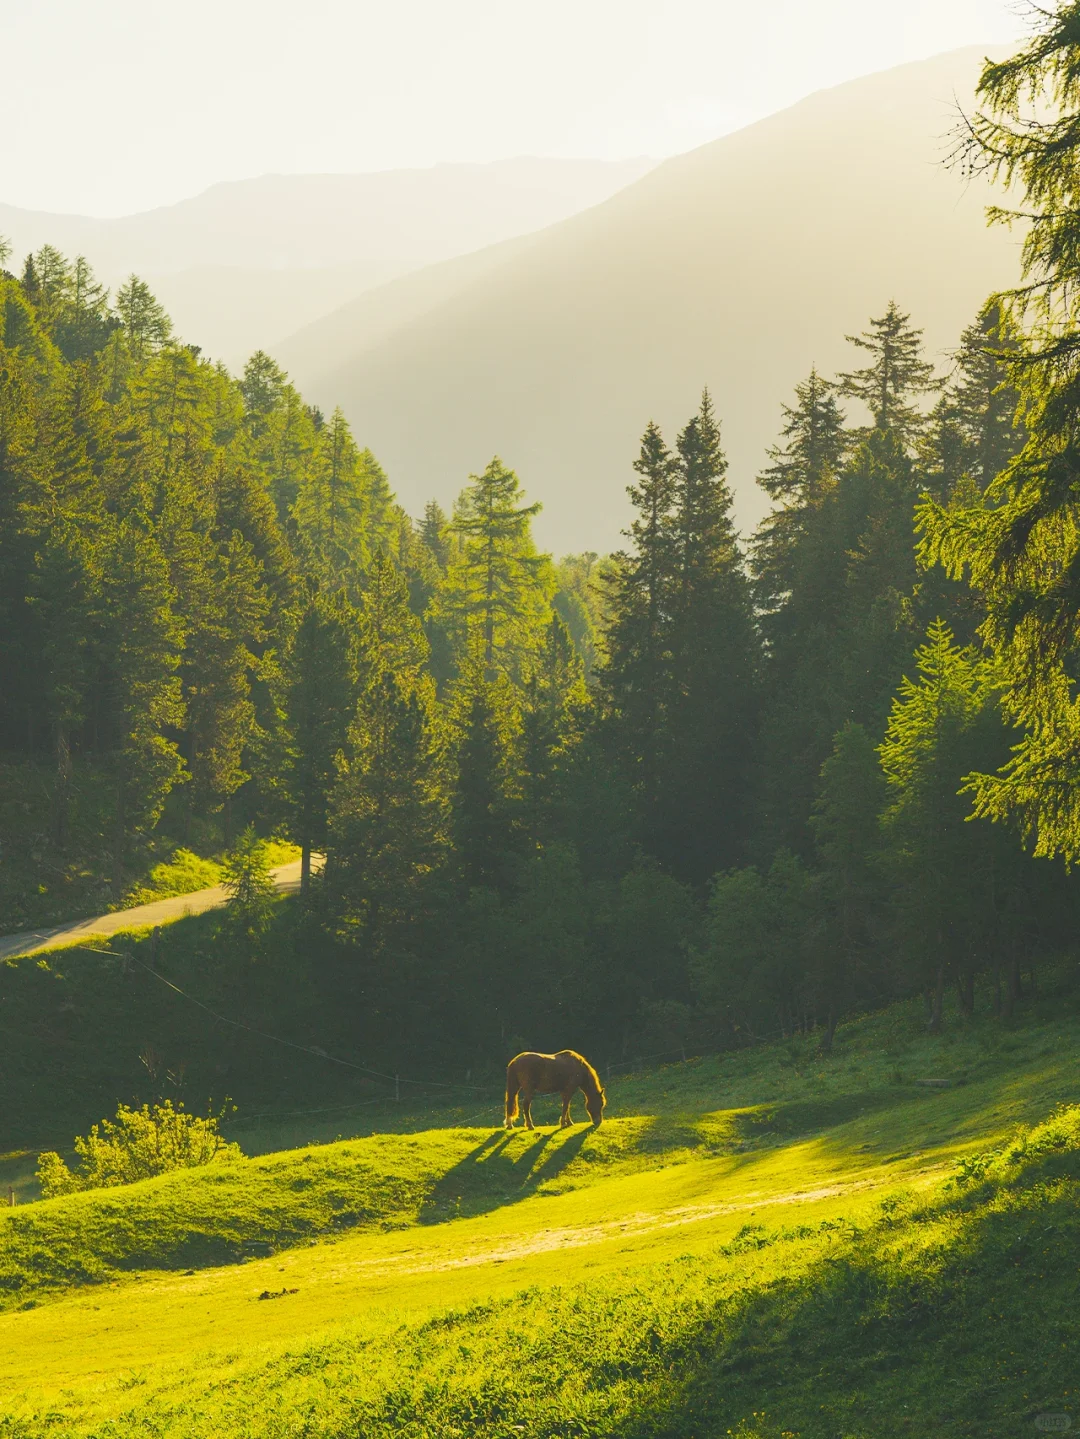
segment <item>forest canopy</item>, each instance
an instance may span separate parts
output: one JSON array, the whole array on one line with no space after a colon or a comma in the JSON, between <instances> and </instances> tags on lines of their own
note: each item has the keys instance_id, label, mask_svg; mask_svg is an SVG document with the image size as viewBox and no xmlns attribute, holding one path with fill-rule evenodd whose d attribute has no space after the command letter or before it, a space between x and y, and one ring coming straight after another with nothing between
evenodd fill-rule
<instances>
[{"instance_id":1,"label":"forest canopy","mask_svg":"<svg viewBox=\"0 0 1080 1439\"><path fill-rule=\"evenodd\" d=\"M1024 253L1041 289L988 300L939 372L913 319L893 300L852 340L852 369L831 379L813 369L780 410L779 436L758 479L773 509L748 540L735 529L719 398L707 394L674 436L648 422L628 474L633 517L619 553L551 558L533 543L534 502L503 457L467 479L451 512L404 513L388 476L339 411L325 417L262 352L236 378L180 340L149 288L134 276L110 297L86 263L45 246L0 278L0 740L8 776L21 767L43 777L53 869L70 877L81 864L75 822L92 778L99 801L102 902L118 902L163 833L227 850L241 832L287 838L302 849L306 949L323 955L364 1049L376 1055L389 1030L417 1046L449 1028L480 1054L517 1041L513 994L532 987L535 1038L642 1053L816 1030L827 1048L843 1015L899 993L923 992L931 1027L941 1026L947 985L967 1011L986 978L1002 1011L1018 1003L1040 957L1057 953L1075 923L1075 881L1044 856L1080 853L1073 761L1073 342L1056 206L1068 193L1054 134L1021 128L1016 96L1037 81L1075 99L1049 39L1040 55L987 68L974 140L1045 206Z\"/></svg>"}]
</instances>

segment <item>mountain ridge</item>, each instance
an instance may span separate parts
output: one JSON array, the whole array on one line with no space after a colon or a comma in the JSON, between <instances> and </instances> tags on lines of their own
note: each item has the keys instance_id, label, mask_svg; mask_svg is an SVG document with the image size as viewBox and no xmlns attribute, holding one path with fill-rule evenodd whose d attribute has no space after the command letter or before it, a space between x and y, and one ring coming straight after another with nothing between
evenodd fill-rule
<instances>
[{"instance_id":1,"label":"mountain ridge","mask_svg":"<svg viewBox=\"0 0 1080 1439\"><path fill-rule=\"evenodd\" d=\"M318 356L315 330L348 332L339 315L283 343L275 351L302 389L325 408L339 404L384 463L410 509L434 495L444 502L495 452L518 469L532 497L546 504L539 535L558 548L610 548L628 515L623 497L638 436L651 416L670 430L692 414L703 386L710 386L724 425L741 523L753 523L764 507L752 481L779 427L782 404L813 363L826 372L847 366L846 340L894 297L927 332L928 348L939 362L990 291L1010 283L1017 273L1017 240L984 225L989 188L983 181L962 182L942 167L955 102L971 94L985 48L971 47L834 86L720 139L669 160L605 201L551 226L509 255L489 255L464 286L453 279L426 312L411 311L388 332L386 316L373 340L359 334Z\"/></svg>"}]
</instances>

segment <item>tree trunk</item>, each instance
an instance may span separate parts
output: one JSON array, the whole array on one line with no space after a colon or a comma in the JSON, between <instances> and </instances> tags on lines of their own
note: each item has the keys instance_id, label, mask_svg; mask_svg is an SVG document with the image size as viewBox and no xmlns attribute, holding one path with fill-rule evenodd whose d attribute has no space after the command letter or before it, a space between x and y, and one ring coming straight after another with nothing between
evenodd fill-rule
<instances>
[{"instance_id":1,"label":"tree trunk","mask_svg":"<svg viewBox=\"0 0 1080 1439\"><path fill-rule=\"evenodd\" d=\"M54 842L61 851L67 847L69 835L72 765L69 741L63 726L58 726L56 733L56 783L53 799L53 834Z\"/></svg>"},{"instance_id":2,"label":"tree trunk","mask_svg":"<svg viewBox=\"0 0 1080 1439\"><path fill-rule=\"evenodd\" d=\"M310 840L305 836L302 843L300 886L301 897L307 896L310 884L311 862L311 847Z\"/></svg>"},{"instance_id":3,"label":"tree trunk","mask_svg":"<svg viewBox=\"0 0 1080 1439\"><path fill-rule=\"evenodd\" d=\"M113 897L117 902L121 895L123 886L126 839L126 807L124 779L122 773L118 780L113 863Z\"/></svg>"},{"instance_id":4,"label":"tree trunk","mask_svg":"<svg viewBox=\"0 0 1080 1439\"><path fill-rule=\"evenodd\" d=\"M973 969L969 968L957 975L956 982L958 1000L963 1014L970 1016L974 1011L974 993L975 977Z\"/></svg>"},{"instance_id":5,"label":"tree trunk","mask_svg":"<svg viewBox=\"0 0 1080 1439\"><path fill-rule=\"evenodd\" d=\"M825 1032L820 1047L822 1053L832 1053L837 1021L837 1017L834 1006L830 1004L828 1010Z\"/></svg>"},{"instance_id":6,"label":"tree trunk","mask_svg":"<svg viewBox=\"0 0 1080 1439\"><path fill-rule=\"evenodd\" d=\"M930 1016L928 1024L928 1031L935 1034L940 1032L942 1027L942 1020L945 974L943 965L939 965L931 998Z\"/></svg>"},{"instance_id":7,"label":"tree trunk","mask_svg":"<svg viewBox=\"0 0 1080 1439\"><path fill-rule=\"evenodd\" d=\"M1017 1003L1022 996L1022 988L1019 957L1014 953L1009 960L1006 983L1006 995L1004 1011L1005 1017L1011 1017Z\"/></svg>"}]
</instances>

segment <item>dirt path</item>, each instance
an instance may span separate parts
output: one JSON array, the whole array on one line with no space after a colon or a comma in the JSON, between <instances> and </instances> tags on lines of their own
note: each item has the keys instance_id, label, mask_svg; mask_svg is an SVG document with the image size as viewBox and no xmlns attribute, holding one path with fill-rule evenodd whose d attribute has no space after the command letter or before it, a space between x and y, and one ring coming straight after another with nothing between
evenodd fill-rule
<instances>
[{"instance_id":1,"label":"dirt path","mask_svg":"<svg viewBox=\"0 0 1080 1439\"><path fill-rule=\"evenodd\" d=\"M78 943L93 937L104 938L123 930L161 925L225 905L228 895L221 885L183 895L167 898L152 903L68 923L55 928L32 931L0 937L0 960ZM296 860L270 870L279 893L297 892L300 884L300 861Z\"/></svg>"}]
</instances>

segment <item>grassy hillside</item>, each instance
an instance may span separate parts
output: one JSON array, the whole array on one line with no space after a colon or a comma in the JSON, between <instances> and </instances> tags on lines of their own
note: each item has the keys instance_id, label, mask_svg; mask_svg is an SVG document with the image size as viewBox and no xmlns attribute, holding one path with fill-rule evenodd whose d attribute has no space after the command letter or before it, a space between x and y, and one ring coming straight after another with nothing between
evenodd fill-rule
<instances>
[{"instance_id":1,"label":"grassy hillside","mask_svg":"<svg viewBox=\"0 0 1080 1439\"><path fill-rule=\"evenodd\" d=\"M1072 1307L1080 1249L1080 1120L1069 1110L1017 1141L1017 1129L1080 1097L1075 1068L1078 1019L1050 992L1022 1028L985 1018L931 1040L914 1006L901 1006L847 1027L828 1061L802 1041L613 1080L604 1127L505 1135L475 1111L445 1110L442 1125L404 1105L362 1109L365 1130L399 1127L132 1186L20 1207L0 1214L0 1434L160 1435L573 1436L836 1436L1016 1434L1042 1412L1072 1413ZM247 1148L290 1140L289 1118L241 1135Z\"/></svg>"}]
</instances>

